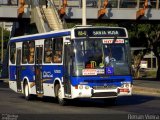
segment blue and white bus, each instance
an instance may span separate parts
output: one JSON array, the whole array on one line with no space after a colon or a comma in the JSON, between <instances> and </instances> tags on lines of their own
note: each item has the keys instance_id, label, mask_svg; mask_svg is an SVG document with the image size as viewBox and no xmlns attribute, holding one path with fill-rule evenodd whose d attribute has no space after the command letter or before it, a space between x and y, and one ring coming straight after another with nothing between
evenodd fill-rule
<instances>
[{"instance_id":1,"label":"blue and white bus","mask_svg":"<svg viewBox=\"0 0 160 120\"><path fill-rule=\"evenodd\" d=\"M40 96L38 97L48 96L58 98L59 104L64 105L68 99L83 98L95 98L100 99L105 98L110 99L114 101L119 96L128 96L132 94L132 86L131 67L130 50L127 29L120 27L104 27L78 26L73 28L59 31L54 31L45 33L15 37L11 38L9 44L9 84L10 88L16 92L24 94L25 98L29 100L34 96Z\"/></svg>"}]
</instances>

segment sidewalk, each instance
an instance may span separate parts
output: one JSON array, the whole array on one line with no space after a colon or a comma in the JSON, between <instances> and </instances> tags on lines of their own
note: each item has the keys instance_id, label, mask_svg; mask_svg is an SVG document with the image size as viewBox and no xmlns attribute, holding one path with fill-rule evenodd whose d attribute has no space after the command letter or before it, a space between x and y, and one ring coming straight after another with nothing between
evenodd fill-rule
<instances>
[{"instance_id":1,"label":"sidewalk","mask_svg":"<svg viewBox=\"0 0 160 120\"><path fill-rule=\"evenodd\" d=\"M136 94L144 94L153 95L160 96L160 81L158 81L151 79L147 79L143 80L133 80L133 93Z\"/></svg>"}]
</instances>

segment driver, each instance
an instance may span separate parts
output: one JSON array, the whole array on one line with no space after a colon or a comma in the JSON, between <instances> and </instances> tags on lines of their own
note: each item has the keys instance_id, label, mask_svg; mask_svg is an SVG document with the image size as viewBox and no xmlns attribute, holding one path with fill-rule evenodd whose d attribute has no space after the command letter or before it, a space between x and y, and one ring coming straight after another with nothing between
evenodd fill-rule
<instances>
[{"instance_id":1,"label":"driver","mask_svg":"<svg viewBox=\"0 0 160 120\"><path fill-rule=\"evenodd\" d=\"M110 56L106 56L105 59L105 63L108 64L109 64L109 60L110 62L109 57Z\"/></svg>"}]
</instances>

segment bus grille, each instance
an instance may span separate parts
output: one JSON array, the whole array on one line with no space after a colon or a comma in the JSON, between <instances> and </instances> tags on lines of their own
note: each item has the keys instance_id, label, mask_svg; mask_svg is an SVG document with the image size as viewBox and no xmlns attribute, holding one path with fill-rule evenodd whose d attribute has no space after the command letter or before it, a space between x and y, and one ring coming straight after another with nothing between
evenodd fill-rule
<instances>
[{"instance_id":1,"label":"bus grille","mask_svg":"<svg viewBox=\"0 0 160 120\"><path fill-rule=\"evenodd\" d=\"M117 93L115 92L101 92L99 93L93 93L92 97L104 97L117 96Z\"/></svg>"},{"instance_id":2,"label":"bus grille","mask_svg":"<svg viewBox=\"0 0 160 120\"><path fill-rule=\"evenodd\" d=\"M93 86L93 89L98 90L113 89L116 89L118 87L113 85L109 86L110 85L106 86Z\"/></svg>"}]
</instances>

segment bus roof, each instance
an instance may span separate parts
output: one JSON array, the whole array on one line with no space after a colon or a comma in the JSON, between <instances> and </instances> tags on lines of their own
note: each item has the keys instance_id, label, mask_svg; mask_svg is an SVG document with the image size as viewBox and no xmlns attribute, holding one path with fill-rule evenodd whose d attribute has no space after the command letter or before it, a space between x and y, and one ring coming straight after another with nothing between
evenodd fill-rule
<instances>
[{"instance_id":1,"label":"bus roof","mask_svg":"<svg viewBox=\"0 0 160 120\"><path fill-rule=\"evenodd\" d=\"M50 38L54 37L69 36L71 34L71 30L70 29L66 29L66 30L57 31L53 31L44 33L40 33L31 35L26 35L22 36L14 37L10 39L10 42L18 42L27 41L36 40Z\"/></svg>"},{"instance_id":2,"label":"bus roof","mask_svg":"<svg viewBox=\"0 0 160 120\"><path fill-rule=\"evenodd\" d=\"M88 29L89 30L93 29L98 30L104 29L113 30L120 29L124 30L126 35L125 37L128 37L128 34L126 28L122 27L115 27L99 26L77 26L71 29L67 29L58 31L53 31L44 33L40 33L29 35L20 36L11 38L10 41L11 42L16 42L29 41L42 39L51 38L64 36L68 36L71 35L71 31L73 30L75 31L72 37L74 38L77 37L85 37L87 36L79 35L75 34L77 30L82 30L80 29L86 30ZM101 35L103 34L98 35L98 33L96 36L92 35L89 37L100 37L100 36L104 37L105 36L106 38L107 34ZM115 36L114 33L113 36Z\"/></svg>"}]
</instances>

